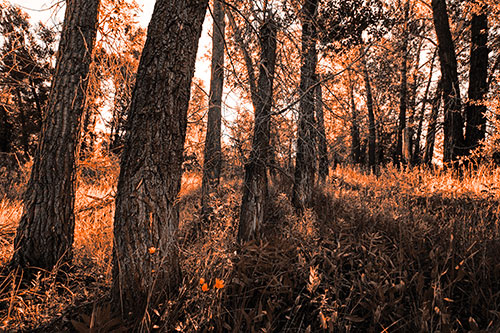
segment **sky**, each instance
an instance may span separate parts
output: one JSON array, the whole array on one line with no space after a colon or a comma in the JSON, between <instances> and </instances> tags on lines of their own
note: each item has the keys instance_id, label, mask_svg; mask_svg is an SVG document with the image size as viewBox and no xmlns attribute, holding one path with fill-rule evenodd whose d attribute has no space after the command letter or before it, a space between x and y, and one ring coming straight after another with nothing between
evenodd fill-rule
<instances>
[{"instance_id":1,"label":"sky","mask_svg":"<svg viewBox=\"0 0 500 333\"><path fill-rule=\"evenodd\" d=\"M54 19L53 10L54 5L62 1L60 0L11 0L10 3L17 5L30 15L32 23L35 23L40 21L45 24L50 25L61 22L64 17L64 10L60 9ZM211 34L212 19L208 13L204 22L202 34L199 43L195 72L194 76L203 81L205 93L208 93L210 85L210 57L207 57L211 51L212 42L210 32ZM233 111L237 106L246 108L251 111L251 106L242 102L239 96L224 89L224 97L222 109L223 118L227 120L233 120L236 115ZM155 0L135 0L143 8L138 18L139 24L146 28L148 25L154 8ZM223 125L223 140L227 140L229 133L227 128Z\"/></svg>"},{"instance_id":2,"label":"sky","mask_svg":"<svg viewBox=\"0 0 500 333\"><path fill-rule=\"evenodd\" d=\"M21 7L24 11L28 13L34 21L41 21L46 23L51 21L52 10L51 9L53 5L60 1L56 0L11 0L10 3L15 4ZM155 0L135 0L142 8L142 13L139 19L141 25L146 26L148 24L154 8ZM61 10L61 19L64 14Z\"/></svg>"},{"instance_id":3,"label":"sky","mask_svg":"<svg viewBox=\"0 0 500 333\"><path fill-rule=\"evenodd\" d=\"M53 6L61 0L11 0L10 3L17 5L30 15L32 21L36 22L40 21L45 24L50 25L56 23L53 16ZM209 33L211 22L210 16L205 21L201 39L199 43L198 58L195 75L197 77L204 81L205 89L208 90L210 77L210 65L204 57L211 49L211 40ZM138 19L140 24L144 27L148 25L154 8L155 0L135 0L142 7L142 11L139 15ZM64 11L60 9L57 15L57 20L63 20L64 16Z\"/></svg>"}]
</instances>

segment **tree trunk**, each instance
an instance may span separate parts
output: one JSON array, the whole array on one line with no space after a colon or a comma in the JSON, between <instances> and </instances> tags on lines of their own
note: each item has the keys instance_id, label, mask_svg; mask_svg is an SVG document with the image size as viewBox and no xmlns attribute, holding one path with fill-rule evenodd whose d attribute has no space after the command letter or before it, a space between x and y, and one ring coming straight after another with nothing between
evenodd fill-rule
<instances>
[{"instance_id":1,"label":"tree trunk","mask_svg":"<svg viewBox=\"0 0 500 333\"><path fill-rule=\"evenodd\" d=\"M56 64L56 71L53 79L47 112L44 118L41 138L24 198L24 208L14 243L15 252L11 264L23 267L34 266L49 270L57 264L70 261L72 254L72 245L74 237L74 199L75 161L80 133L81 118L85 103L85 96L92 51L96 34L99 0L67 0L65 16Z\"/></svg>"},{"instance_id":2,"label":"tree trunk","mask_svg":"<svg viewBox=\"0 0 500 333\"><path fill-rule=\"evenodd\" d=\"M93 107L87 107L87 109L88 110L84 111L82 126L82 134L80 148L80 154L79 159L83 160L91 154L92 150L95 140L95 133L96 116L95 112L98 112ZM87 106L88 106L89 102L87 99Z\"/></svg>"},{"instance_id":3,"label":"tree trunk","mask_svg":"<svg viewBox=\"0 0 500 333\"><path fill-rule=\"evenodd\" d=\"M318 0L305 0L302 10L302 60L299 92L301 96L299 112L299 116L297 146L294 183L292 201L297 210L301 210L310 206L312 198L315 174L315 160L314 133L314 86L315 82L314 78L316 69L317 59L316 43L317 37L317 33L315 25L317 14L318 4Z\"/></svg>"},{"instance_id":4,"label":"tree trunk","mask_svg":"<svg viewBox=\"0 0 500 333\"><path fill-rule=\"evenodd\" d=\"M414 140L414 134L417 135L415 128L419 124L415 125L416 119L422 119L418 118L417 109L417 91L419 87L418 73L420 68L421 51L423 43L423 39L421 39L418 45L416 52L416 59L413 73L412 77L411 90L411 95L408 103L408 107L411 112L408 119L405 132L406 144L404 152L405 160L407 164L411 165L415 165L415 161L414 156L415 147L419 145L418 141Z\"/></svg>"},{"instance_id":5,"label":"tree trunk","mask_svg":"<svg viewBox=\"0 0 500 333\"><path fill-rule=\"evenodd\" d=\"M425 113L426 107L428 103L430 87L431 87L432 79L434 72L434 67L436 55L437 55L436 50L433 55L430 66L429 77L424 94L421 107L419 120L417 130L414 149L413 151L412 162L415 165L421 163L421 144L420 144Z\"/></svg>"},{"instance_id":6,"label":"tree trunk","mask_svg":"<svg viewBox=\"0 0 500 333\"><path fill-rule=\"evenodd\" d=\"M361 144L359 127L358 122L358 115L355 103L354 94L354 84L351 79L351 74L349 70L350 92L349 90L350 95L351 117L351 125L350 129L351 133L351 159L354 164L361 164Z\"/></svg>"},{"instance_id":7,"label":"tree trunk","mask_svg":"<svg viewBox=\"0 0 500 333\"><path fill-rule=\"evenodd\" d=\"M259 69L259 76L256 88L258 92L253 99L255 111L253 140L251 153L248 161L245 167L245 176L243 188L243 196L240 211L238 234L238 241L242 242L253 239L257 236L264 219L264 210L267 198L268 190L267 167L270 147L269 143L270 137L270 131L271 109L273 101L273 87L276 57L276 41L277 27L272 17L269 17L263 24L260 30L261 58Z\"/></svg>"},{"instance_id":8,"label":"tree trunk","mask_svg":"<svg viewBox=\"0 0 500 333\"><path fill-rule=\"evenodd\" d=\"M487 81L488 73L488 55L489 51L487 46L488 36L488 19L486 13L487 8L483 8L483 13L473 15L471 22L471 45L468 101L465 109L467 122L466 127L466 145L468 153L479 145L479 142L485 138L486 128L486 107L483 101L487 94L488 90L488 85Z\"/></svg>"},{"instance_id":9,"label":"tree trunk","mask_svg":"<svg viewBox=\"0 0 500 333\"><path fill-rule=\"evenodd\" d=\"M214 0L213 23L211 78L210 85L208 118L204 154L203 174L202 183L202 197L201 201L202 211L202 217L206 220L211 213L210 194L213 193L219 184L221 169L222 158L221 147L221 116L222 96L224 80L224 44L225 22L223 6L221 0Z\"/></svg>"},{"instance_id":10,"label":"tree trunk","mask_svg":"<svg viewBox=\"0 0 500 333\"><path fill-rule=\"evenodd\" d=\"M41 104L39 94L38 96L37 90L34 83L32 79L30 79L30 87L33 97L37 111L37 120L40 121L44 116L44 112Z\"/></svg>"},{"instance_id":11,"label":"tree trunk","mask_svg":"<svg viewBox=\"0 0 500 333\"><path fill-rule=\"evenodd\" d=\"M181 184L183 153L186 130L188 105L197 49L208 0L191 0L187 1L157 0L148 29L146 41L138 68L136 82L132 98L117 190L114 224L114 243L112 296L115 309L121 309L124 318L131 314L133 318L141 320L145 316L149 318L150 312L166 302L167 298L176 292L181 280L178 259L178 248L176 236L178 225L178 213L177 199Z\"/></svg>"},{"instance_id":12,"label":"tree trunk","mask_svg":"<svg viewBox=\"0 0 500 333\"><path fill-rule=\"evenodd\" d=\"M366 54L362 57L363 67L363 71L365 83L366 99L369 123L368 146L368 165L371 171L375 174L377 170L376 163L376 125L373 106L373 99L369 75L366 58Z\"/></svg>"},{"instance_id":13,"label":"tree trunk","mask_svg":"<svg viewBox=\"0 0 500 333\"><path fill-rule=\"evenodd\" d=\"M430 119L428 124L426 140L423 163L429 166L432 164L432 160L434 151L435 140L437 128L437 121L442 98L442 81L440 80L437 87L434 99L432 105L432 109Z\"/></svg>"},{"instance_id":14,"label":"tree trunk","mask_svg":"<svg viewBox=\"0 0 500 333\"><path fill-rule=\"evenodd\" d=\"M20 123L21 140L20 140L23 151L23 155L27 158L29 155L29 142L27 124L25 112L23 103L20 90L19 88L16 88L16 97L18 104L19 119Z\"/></svg>"},{"instance_id":15,"label":"tree trunk","mask_svg":"<svg viewBox=\"0 0 500 333\"><path fill-rule=\"evenodd\" d=\"M0 153L10 153L12 144L12 126L9 121L7 111L4 105L0 104Z\"/></svg>"},{"instance_id":16,"label":"tree trunk","mask_svg":"<svg viewBox=\"0 0 500 333\"><path fill-rule=\"evenodd\" d=\"M464 146L463 126L464 124L461 112L461 107L460 88L458 79L456 53L450 29L449 20L445 0L432 0L433 19L438 42L438 52L441 65L442 79L442 88L444 107L444 142L443 163L454 163L463 152Z\"/></svg>"},{"instance_id":17,"label":"tree trunk","mask_svg":"<svg viewBox=\"0 0 500 333\"><path fill-rule=\"evenodd\" d=\"M404 33L402 49L401 81L400 88L400 102L399 119L397 135L397 140L395 156L395 164L399 167L402 163L406 163L403 153L403 146L404 134L406 127L406 120L408 96L407 82L408 52L409 37L408 24L409 16L410 0L406 0L404 11Z\"/></svg>"},{"instance_id":18,"label":"tree trunk","mask_svg":"<svg viewBox=\"0 0 500 333\"><path fill-rule=\"evenodd\" d=\"M317 129L318 159L319 157L318 170L318 176L320 181L324 183L329 173L329 165L327 144L325 127L324 122L324 113L323 106L322 87L319 81L315 87L315 109ZM316 75L316 79L320 79L318 75Z\"/></svg>"}]
</instances>

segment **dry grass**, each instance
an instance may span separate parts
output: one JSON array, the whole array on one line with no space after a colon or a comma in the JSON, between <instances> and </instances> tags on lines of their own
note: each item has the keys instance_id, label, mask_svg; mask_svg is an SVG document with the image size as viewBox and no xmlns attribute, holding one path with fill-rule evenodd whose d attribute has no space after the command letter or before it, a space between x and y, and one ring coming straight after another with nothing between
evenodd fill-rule
<instances>
[{"instance_id":1,"label":"dry grass","mask_svg":"<svg viewBox=\"0 0 500 333\"><path fill-rule=\"evenodd\" d=\"M349 168L337 168L327 184L316 190L315 206L301 217L296 216L289 199L289 187L279 183L272 185L263 239L239 247L235 241L241 180L226 180L213 198L214 209L210 224L201 225L199 216L200 176L195 173L185 174L180 198L181 216L179 235L182 267L184 278L178 297L170 302L161 320L150 324L167 331L280 331L301 332L328 331L332 332L367 331L500 331L500 209L499 170L483 167L460 178L446 172L433 173L418 169L403 171L387 168L377 177ZM6 272L0 282L0 329L10 330L71 328L70 319L78 319L80 314L106 312L95 306L108 291L111 280L111 263L113 200L116 177L116 162L102 159L88 162L77 192L77 223L75 233L74 269L63 278L56 279L54 274L41 275L29 284L22 284L14 272ZM4 199L0 203L0 251L3 265L11 254L14 233L20 214L20 200Z\"/></svg>"}]
</instances>

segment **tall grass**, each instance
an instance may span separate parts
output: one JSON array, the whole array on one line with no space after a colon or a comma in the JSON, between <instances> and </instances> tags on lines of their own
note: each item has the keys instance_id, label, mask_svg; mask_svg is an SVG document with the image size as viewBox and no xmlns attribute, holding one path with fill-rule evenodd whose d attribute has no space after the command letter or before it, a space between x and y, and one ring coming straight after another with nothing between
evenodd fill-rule
<instances>
[{"instance_id":1,"label":"tall grass","mask_svg":"<svg viewBox=\"0 0 500 333\"><path fill-rule=\"evenodd\" d=\"M349 167L335 169L326 183L315 190L315 206L298 217L290 203L290 187L279 181L272 182L266 220L260 240L241 245L235 242L242 179L222 179L222 185L212 199L213 212L209 223L202 223L199 215L200 175L196 173L185 174L179 200L181 215L179 238L183 281L178 294L149 326L169 331L312 331L348 332L353 331L500 331L500 242L499 169L484 167L457 176L447 171L433 172L423 169L400 170L387 167L377 177ZM117 173L116 162L102 159L86 162L77 190L74 269L62 279L56 279L54 274L42 274L29 284L21 283L15 272L4 272L0 285L0 330L26 330L38 327L55 330L73 328L70 322L85 313L104 311L95 306L108 291L111 281L111 259L113 202ZM3 199L0 203L0 249L2 264L11 256L14 232L20 216L21 204L19 200Z\"/></svg>"}]
</instances>

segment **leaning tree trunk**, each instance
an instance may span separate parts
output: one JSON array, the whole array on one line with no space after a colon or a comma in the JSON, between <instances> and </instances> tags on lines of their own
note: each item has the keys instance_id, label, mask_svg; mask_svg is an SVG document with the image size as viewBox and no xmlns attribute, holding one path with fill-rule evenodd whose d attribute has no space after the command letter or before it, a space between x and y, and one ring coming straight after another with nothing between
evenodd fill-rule
<instances>
[{"instance_id":1,"label":"leaning tree trunk","mask_svg":"<svg viewBox=\"0 0 500 333\"><path fill-rule=\"evenodd\" d=\"M365 84L366 96L366 100L368 115L369 123L368 146L368 165L371 171L375 174L377 170L376 163L376 125L373 106L373 98L369 75L366 58L364 54L362 59L363 65L363 71Z\"/></svg>"},{"instance_id":2,"label":"leaning tree trunk","mask_svg":"<svg viewBox=\"0 0 500 333\"><path fill-rule=\"evenodd\" d=\"M219 183L222 159L221 148L221 115L222 97L224 78L224 43L225 23L223 6L221 0L215 0L213 14L213 36L211 74L209 100L208 119L204 155L202 186L202 197L201 201L202 211L202 216L206 220L211 213L210 202L210 194L214 192Z\"/></svg>"},{"instance_id":3,"label":"leaning tree trunk","mask_svg":"<svg viewBox=\"0 0 500 333\"><path fill-rule=\"evenodd\" d=\"M316 75L317 82L315 88L315 111L317 128L317 132L316 139L317 137L318 163L318 177L320 181L324 183L329 173L329 167L328 152L324 119L323 101L322 92L322 86L318 75Z\"/></svg>"},{"instance_id":4,"label":"leaning tree trunk","mask_svg":"<svg viewBox=\"0 0 500 333\"><path fill-rule=\"evenodd\" d=\"M131 313L133 319L142 318L166 302L167 297L177 292L180 281L180 273L176 235L178 226L178 196L181 183L183 152L186 131L188 103L190 98L190 87L194 71L195 60L208 0L191 0L187 1L157 0L148 30L147 37L139 65L132 98L117 190L114 224L113 280L112 289L113 304L126 316Z\"/></svg>"},{"instance_id":5,"label":"leaning tree trunk","mask_svg":"<svg viewBox=\"0 0 500 333\"><path fill-rule=\"evenodd\" d=\"M11 263L23 267L34 266L49 270L59 263L71 261L74 235L75 159L80 136L81 118L85 103L85 97L92 51L96 34L99 0L68 0L56 64L56 71L53 79L47 112L44 118L41 138L24 198L24 209L14 243L15 252Z\"/></svg>"},{"instance_id":6,"label":"leaning tree trunk","mask_svg":"<svg viewBox=\"0 0 500 333\"><path fill-rule=\"evenodd\" d=\"M317 33L315 25L317 14L318 4L318 0L305 0L302 10L302 59L300 83L299 91L301 95L299 114L298 132L294 182L292 200L293 204L297 210L301 210L311 205L315 174L315 156L316 158L314 143L315 126L314 121L314 86L315 82L314 78L317 64L317 56L316 45Z\"/></svg>"},{"instance_id":7,"label":"leaning tree trunk","mask_svg":"<svg viewBox=\"0 0 500 333\"><path fill-rule=\"evenodd\" d=\"M444 106L444 140L443 163L454 163L463 152L464 146L463 126L464 124L461 112L461 106L460 89L458 77L456 56L455 49L450 29L449 20L445 0L432 0L433 19L438 42L438 52L441 65L442 81L442 90Z\"/></svg>"},{"instance_id":8,"label":"leaning tree trunk","mask_svg":"<svg viewBox=\"0 0 500 333\"><path fill-rule=\"evenodd\" d=\"M471 23L471 43L470 66L469 80L468 101L465 109L467 122L466 129L466 145L468 152L477 147L480 141L485 138L486 128L486 107L483 100L486 96L488 91L488 84L487 80L488 74L488 55L489 51L487 46L488 36L488 19L486 13L486 8L482 8L483 13L473 15Z\"/></svg>"},{"instance_id":9,"label":"leaning tree trunk","mask_svg":"<svg viewBox=\"0 0 500 333\"><path fill-rule=\"evenodd\" d=\"M254 120L254 130L252 148L249 159L245 167L245 176L243 188L243 194L240 212L238 234L238 239L240 242L250 240L257 236L264 219L264 210L268 192L267 166L270 148L269 144L270 136L270 130L271 110L273 99L273 86L276 58L276 25L271 16L262 26L260 30L261 58L259 69L259 78L256 87L258 91L254 98L255 117Z\"/></svg>"}]
</instances>

